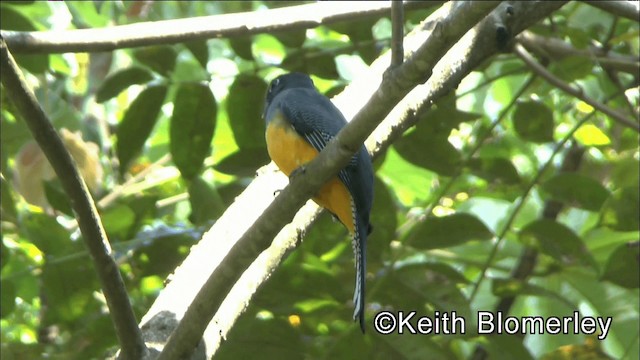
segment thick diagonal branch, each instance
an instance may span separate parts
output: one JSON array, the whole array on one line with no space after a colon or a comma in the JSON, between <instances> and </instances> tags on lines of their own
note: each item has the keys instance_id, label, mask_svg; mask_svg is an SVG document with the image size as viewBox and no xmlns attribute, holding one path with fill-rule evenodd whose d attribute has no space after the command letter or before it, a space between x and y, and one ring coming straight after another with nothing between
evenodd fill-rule
<instances>
[{"instance_id":1,"label":"thick diagonal branch","mask_svg":"<svg viewBox=\"0 0 640 360\"><path fill-rule=\"evenodd\" d=\"M316 159L308 164L305 173L293 179L289 185L279 194L254 223L231 248L224 261L210 276L187 310L175 331L171 336L159 358L164 359L177 359L191 352L195 347L209 322L233 285L245 270L261 252L268 248L272 240L286 223L290 222L297 210L331 177L344 167L368 136L400 100L414 87L428 78L434 66L440 58L459 38L496 6L498 2L459 3L455 2L444 6L431 16L433 29L432 33L407 61L393 70L389 76L385 77L373 95L352 120L320 154Z\"/></svg>"}]
</instances>

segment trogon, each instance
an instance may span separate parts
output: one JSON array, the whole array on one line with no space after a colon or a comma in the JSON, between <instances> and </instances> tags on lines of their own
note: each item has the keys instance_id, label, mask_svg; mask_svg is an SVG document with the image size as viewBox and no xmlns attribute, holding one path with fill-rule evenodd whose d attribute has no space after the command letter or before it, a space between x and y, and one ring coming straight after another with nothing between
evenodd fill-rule
<instances>
[{"instance_id":1,"label":"trogon","mask_svg":"<svg viewBox=\"0 0 640 360\"><path fill-rule=\"evenodd\" d=\"M267 93L264 117L266 124L266 142L269 155L283 173L289 176L296 170L312 160L338 133L347 122L342 114L329 99L319 93L308 75L294 72L277 77L271 83ZM328 210L345 225L352 237L352 243L355 257L356 275L354 298L355 307L353 317L355 321L357 317L364 333L365 274L366 258L366 240L372 228L369 221L373 197L373 170L370 156L363 145L351 159L347 166L325 184L313 199L318 204Z\"/></svg>"}]
</instances>

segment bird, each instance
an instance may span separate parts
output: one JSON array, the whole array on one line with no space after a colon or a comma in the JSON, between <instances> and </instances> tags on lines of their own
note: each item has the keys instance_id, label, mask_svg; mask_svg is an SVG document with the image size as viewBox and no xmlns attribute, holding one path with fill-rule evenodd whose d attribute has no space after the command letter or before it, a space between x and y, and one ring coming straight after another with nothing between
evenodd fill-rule
<instances>
[{"instance_id":1,"label":"bird","mask_svg":"<svg viewBox=\"0 0 640 360\"><path fill-rule=\"evenodd\" d=\"M263 116L266 124L266 136L267 150L270 157L284 174L291 177L317 156L348 122L336 106L316 89L312 80L306 73L292 72L278 76L272 80L268 88ZM363 144L349 162L336 176L327 181L313 198L316 203L326 209L345 226L351 235L355 261L356 275L353 301L354 305L353 321L358 320L362 332L365 332L364 314L365 301L366 246L368 236L371 232L370 215L373 199L373 171L372 160L366 148Z\"/></svg>"}]
</instances>

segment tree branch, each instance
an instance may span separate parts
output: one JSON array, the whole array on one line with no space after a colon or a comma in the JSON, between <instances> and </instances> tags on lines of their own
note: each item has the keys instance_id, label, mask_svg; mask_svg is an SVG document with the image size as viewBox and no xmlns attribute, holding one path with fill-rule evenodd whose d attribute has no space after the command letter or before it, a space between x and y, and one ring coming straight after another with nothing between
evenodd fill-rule
<instances>
[{"instance_id":1,"label":"tree branch","mask_svg":"<svg viewBox=\"0 0 640 360\"><path fill-rule=\"evenodd\" d=\"M472 26L496 6L497 2L455 3L446 4L429 17L436 22L426 24L434 29L429 37L405 63L392 71L391 75L386 77L364 107L359 111L353 119L317 157L308 164L304 173L292 179L289 185L285 187L254 223L231 248L224 261L211 275L185 313L177 328L170 337L159 359L177 359L193 351L207 325L233 285L244 271L262 251L268 248L273 239L286 223L290 222L297 210L331 177L347 164L351 157L377 125L404 96L418 83L427 78L438 59Z\"/></svg>"},{"instance_id":2,"label":"tree branch","mask_svg":"<svg viewBox=\"0 0 640 360\"><path fill-rule=\"evenodd\" d=\"M522 43L526 48L555 60L559 60L571 56L578 56L592 59L603 67L618 70L636 76L640 71L640 62L637 56L619 54L605 49L592 46L584 50L574 48L573 46L559 39L550 37L544 37L528 31L526 31L518 36L518 41Z\"/></svg>"},{"instance_id":3,"label":"tree branch","mask_svg":"<svg viewBox=\"0 0 640 360\"><path fill-rule=\"evenodd\" d=\"M624 126L640 132L640 125L632 120L627 118L623 114L585 95L581 89L574 87L558 78L551 73L536 61L530 53L526 50L522 44L517 43L514 48L514 53L528 66L537 74L559 89L583 101L598 110L607 115L613 120Z\"/></svg>"},{"instance_id":4,"label":"tree branch","mask_svg":"<svg viewBox=\"0 0 640 360\"><path fill-rule=\"evenodd\" d=\"M640 21L640 8L637 1L584 1L588 4L610 13L614 15L620 16L638 22Z\"/></svg>"},{"instance_id":5,"label":"tree branch","mask_svg":"<svg viewBox=\"0 0 640 360\"><path fill-rule=\"evenodd\" d=\"M188 18L129 24L97 29L85 29L38 32L26 32L2 30L0 33L13 53L51 53L111 51L117 49L165 44L174 44L192 40L216 38L297 29L306 29L341 21L350 21L362 17L388 14L391 6L390 2L352 2L347 6L338 5L328 2L317 3L260 11ZM411 1L404 4L409 9L425 8L439 5L440 2Z\"/></svg>"},{"instance_id":6,"label":"tree branch","mask_svg":"<svg viewBox=\"0 0 640 360\"><path fill-rule=\"evenodd\" d=\"M69 198L78 220L83 239L93 259L122 350L120 355L125 359L138 359L142 357L146 349L123 282L116 264L110 254L111 250L107 237L92 199L85 183L81 177L73 160L53 126L24 80L21 71L15 62L4 41L0 38L0 65L3 85L9 97L16 107L52 166Z\"/></svg>"}]
</instances>

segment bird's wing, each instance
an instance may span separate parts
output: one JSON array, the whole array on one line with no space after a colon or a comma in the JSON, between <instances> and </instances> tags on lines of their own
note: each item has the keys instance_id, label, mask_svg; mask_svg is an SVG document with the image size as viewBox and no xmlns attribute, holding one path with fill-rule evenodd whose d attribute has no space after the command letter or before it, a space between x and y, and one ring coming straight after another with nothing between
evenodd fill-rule
<instances>
[{"instance_id":1,"label":"bird's wing","mask_svg":"<svg viewBox=\"0 0 640 360\"><path fill-rule=\"evenodd\" d=\"M347 122L339 111L328 99L314 91L303 89L296 89L296 92L287 93L280 102L281 110L285 116L291 123L297 133L301 135L317 152L321 152ZM341 181L350 189L351 187L351 175L344 169L337 174ZM356 165L356 154L351 160L347 167Z\"/></svg>"}]
</instances>

